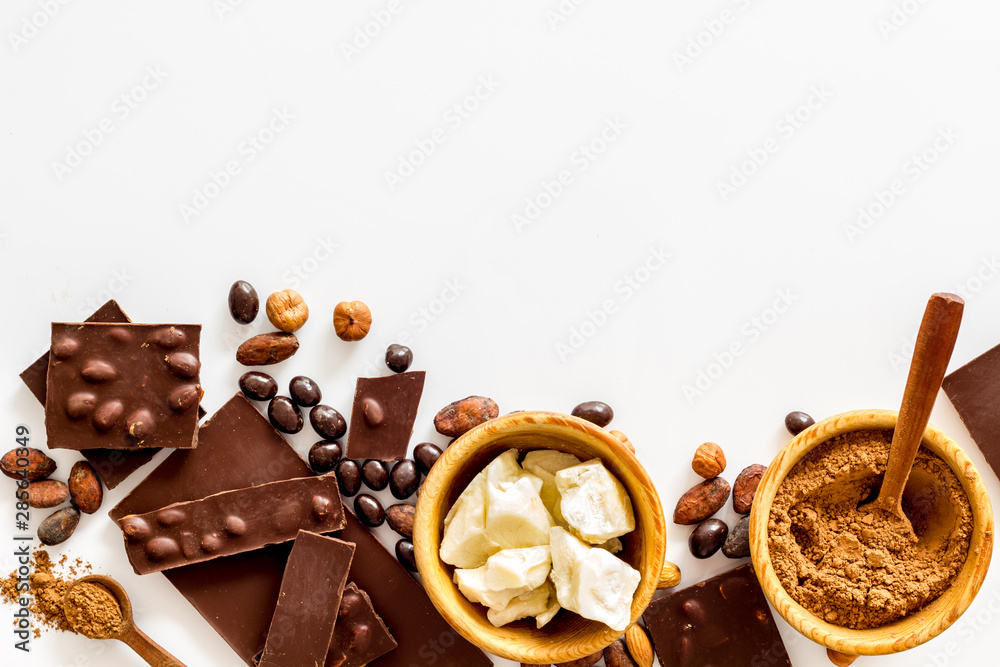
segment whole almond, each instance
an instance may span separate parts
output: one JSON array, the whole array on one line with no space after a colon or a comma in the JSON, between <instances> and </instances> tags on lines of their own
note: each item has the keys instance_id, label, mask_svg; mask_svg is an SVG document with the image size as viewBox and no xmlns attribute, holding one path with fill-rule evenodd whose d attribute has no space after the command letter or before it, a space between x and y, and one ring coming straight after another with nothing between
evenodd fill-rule
<instances>
[{"instance_id":1,"label":"whole almond","mask_svg":"<svg viewBox=\"0 0 1000 667\"><path fill-rule=\"evenodd\" d=\"M412 540L415 511L415 506L408 504L396 504L386 508L386 521L393 530L402 536Z\"/></svg>"},{"instance_id":2,"label":"whole almond","mask_svg":"<svg viewBox=\"0 0 1000 667\"><path fill-rule=\"evenodd\" d=\"M39 449L27 447L13 449L6 453L0 460L0 470L6 476L16 480L22 480L33 481L46 478L54 472L57 466L56 462Z\"/></svg>"},{"instance_id":3,"label":"whole almond","mask_svg":"<svg viewBox=\"0 0 1000 667\"><path fill-rule=\"evenodd\" d=\"M757 488L767 467L759 464L752 464L744 469L735 480L733 490L733 502L734 510L740 514L747 514L750 512Z\"/></svg>"},{"instance_id":4,"label":"whole almond","mask_svg":"<svg viewBox=\"0 0 1000 667\"><path fill-rule=\"evenodd\" d=\"M693 458L692 465L692 469L700 476L706 479L711 479L717 477L725 470L726 464L726 458L723 451L720 446L712 442L706 442L698 447Z\"/></svg>"},{"instance_id":5,"label":"whole almond","mask_svg":"<svg viewBox=\"0 0 1000 667\"><path fill-rule=\"evenodd\" d=\"M627 648L623 639L619 638L603 650L603 655L606 667L639 667L629 654Z\"/></svg>"},{"instance_id":6,"label":"whole almond","mask_svg":"<svg viewBox=\"0 0 1000 667\"><path fill-rule=\"evenodd\" d=\"M653 655L653 648L649 637L644 628L637 624L634 624L627 629L625 636L625 642L629 652L636 663L641 667L652 667L654 658Z\"/></svg>"},{"instance_id":7,"label":"whole almond","mask_svg":"<svg viewBox=\"0 0 1000 667\"><path fill-rule=\"evenodd\" d=\"M720 476L698 484L691 488L679 499L673 514L673 522L682 525L694 525L712 516L726 503L730 494L730 484Z\"/></svg>"},{"instance_id":8,"label":"whole almond","mask_svg":"<svg viewBox=\"0 0 1000 667\"><path fill-rule=\"evenodd\" d=\"M612 430L608 432L621 442L632 454L636 454L634 446L623 432L619 430Z\"/></svg>"},{"instance_id":9,"label":"whole almond","mask_svg":"<svg viewBox=\"0 0 1000 667\"><path fill-rule=\"evenodd\" d=\"M292 356L297 351L299 344L297 337L290 333L273 332L258 335L251 338L241 344L236 353L236 358L239 363L246 366L254 366L269 365L281 362Z\"/></svg>"},{"instance_id":10,"label":"whole almond","mask_svg":"<svg viewBox=\"0 0 1000 667\"><path fill-rule=\"evenodd\" d=\"M559 663L554 667L591 667L599 661L600 661L603 656L602 650L595 653L573 661L563 663Z\"/></svg>"},{"instance_id":11,"label":"whole almond","mask_svg":"<svg viewBox=\"0 0 1000 667\"><path fill-rule=\"evenodd\" d=\"M69 500L70 494L66 484L60 481L52 480L37 480L29 483L25 489L27 496L26 501L30 507L42 509L55 507Z\"/></svg>"},{"instance_id":12,"label":"whole almond","mask_svg":"<svg viewBox=\"0 0 1000 667\"><path fill-rule=\"evenodd\" d=\"M498 416L499 410L497 403L489 398L481 396L470 396L451 403L440 410L434 418L434 424L437 431L442 434L451 437L455 437L463 434L478 425Z\"/></svg>"},{"instance_id":13,"label":"whole almond","mask_svg":"<svg viewBox=\"0 0 1000 667\"><path fill-rule=\"evenodd\" d=\"M68 507L57 511L42 521L37 530L39 540L46 545L55 545L64 542L72 535L79 523L81 514L75 507Z\"/></svg>"},{"instance_id":14,"label":"whole almond","mask_svg":"<svg viewBox=\"0 0 1000 667\"><path fill-rule=\"evenodd\" d=\"M85 461L78 461L73 467L69 476L68 489L74 504L81 511L88 514L94 514L100 507L103 500L103 490L100 479L92 465Z\"/></svg>"},{"instance_id":15,"label":"whole almond","mask_svg":"<svg viewBox=\"0 0 1000 667\"><path fill-rule=\"evenodd\" d=\"M662 566L657 586L658 590L676 587L681 581L681 573L678 567L674 564L665 560L663 567Z\"/></svg>"}]
</instances>

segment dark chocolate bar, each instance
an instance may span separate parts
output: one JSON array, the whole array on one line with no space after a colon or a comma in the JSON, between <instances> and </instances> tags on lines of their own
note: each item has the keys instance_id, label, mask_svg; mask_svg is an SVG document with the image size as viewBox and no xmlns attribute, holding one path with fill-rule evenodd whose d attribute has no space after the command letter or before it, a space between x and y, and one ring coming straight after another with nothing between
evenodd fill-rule
<instances>
[{"instance_id":1,"label":"dark chocolate bar","mask_svg":"<svg viewBox=\"0 0 1000 667\"><path fill-rule=\"evenodd\" d=\"M945 377L943 383L943 387L969 433L998 477L1000 477L1000 411L997 407L1000 403L1000 345L989 350Z\"/></svg>"},{"instance_id":2,"label":"dark chocolate bar","mask_svg":"<svg viewBox=\"0 0 1000 667\"><path fill-rule=\"evenodd\" d=\"M792 666L767 603L751 565L747 564L682 590L661 597L653 601L642 616L652 637L656 653L662 667L703 667L707 665L723 665L727 667Z\"/></svg>"},{"instance_id":3,"label":"dark chocolate bar","mask_svg":"<svg viewBox=\"0 0 1000 667\"><path fill-rule=\"evenodd\" d=\"M142 450L119 450L97 449L83 450L82 454L93 466L107 488L112 489L130 476L136 470L150 461L159 449L150 448ZM43 407L47 390L47 376L49 361L49 352L47 351L20 374L20 378ZM131 321L115 300L109 300L94 312L86 321L91 322L130 323ZM205 415L203 409L199 405L199 419Z\"/></svg>"},{"instance_id":4,"label":"dark chocolate bar","mask_svg":"<svg viewBox=\"0 0 1000 667\"><path fill-rule=\"evenodd\" d=\"M198 449L175 451L112 510L111 515L116 521L126 515L149 512L173 502L198 499L222 491L312 474L308 466L242 393L238 393L201 427ZM407 667L432 660L437 667L489 667L492 663L484 654L456 633L437 612L422 588L368 530L345 508L346 528L335 536L357 545L349 579L368 592L399 647L369 664L373 667ZM166 571L165 575L249 666L263 649L291 547L288 543Z\"/></svg>"},{"instance_id":5,"label":"dark chocolate bar","mask_svg":"<svg viewBox=\"0 0 1000 667\"><path fill-rule=\"evenodd\" d=\"M124 534L127 555L136 573L141 575L258 549L292 540L303 530L318 533L340 530L345 524L343 509L335 477L310 476L218 493L198 500L175 503L148 513L125 516L118 522Z\"/></svg>"},{"instance_id":6,"label":"dark chocolate bar","mask_svg":"<svg viewBox=\"0 0 1000 667\"><path fill-rule=\"evenodd\" d=\"M335 626L350 625L337 617L344 617L342 601L349 568L355 551L355 545L336 539L300 530L294 541L282 580L279 597L269 630L263 654L259 663L260 667L288 667L296 664L305 667L322 667L331 648Z\"/></svg>"},{"instance_id":7,"label":"dark chocolate bar","mask_svg":"<svg viewBox=\"0 0 1000 667\"><path fill-rule=\"evenodd\" d=\"M384 461L393 461L405 458L425 380L425 371L411 371L378 378L358 378L348 435L347 457L356 460L374 459Z\"/></svg>"},{"instance_id":8,"label":"dark chocolate bar","mask_svg":"<svg viewBox=\"0 0 1000 667\"><path fill-rule=\"evenodd\" d=\"M197 408L201 398L199 347L200 325L166 325L87 323L53 323L45 405L47 444L52 449L135 449L147 447L192 448L197 446Z\"/></svg>"},{"instance_id":9,"label":"dark chocolate bar","mask_svg":"<svg viewBox=\"0 0 1000 667\"><path fill-rule=\"evenodd\" d=\"M363 667L396 648L397 643L374 608L371 599L365 591L359 589L355 583L351 582L347 585L342 598L332 643L324 667Z\"/></svg>"}]
</instances>

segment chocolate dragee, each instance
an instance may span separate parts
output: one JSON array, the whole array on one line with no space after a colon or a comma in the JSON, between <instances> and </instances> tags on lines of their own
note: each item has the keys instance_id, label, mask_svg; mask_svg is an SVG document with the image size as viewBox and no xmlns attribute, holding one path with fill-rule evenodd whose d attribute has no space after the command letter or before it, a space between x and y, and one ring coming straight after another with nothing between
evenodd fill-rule
<instances>
[{"instance_id":1,"label":"chocolate dragee","mask_svg":"<svg viewBox=\"0 0 1000 667\"><path fill-rule=\"evenodd\" d=\"M295 539L300 530L322 533L342 529L345 522L336 478L311 476L218 493L199 500L176 503L149 513L127 516L119 522L124 534L127 554L136 574L146 574L249 551Z\"/></svg>"},{"instance_id":2,"label":"chocolate dragee","mask_svg":"<svg viewBox=\"0 0 1000 667\"><path fill-rule=\"evenodd\" d=\"M356 460L374 459L384 461L393 461L405 458L423 388L425 376L425 371L413 371L376 378L358 378L348 434L347 457Z\"/></svg>"},{"instance_id":3,"label":"chocolate dragee","mask_svg":"<svg viewBox=\"0 0 1000 667\"><path fill-rule=\"evenodd\" d=\"M396 648L397 644L382 620L377 613L368 594L351 581L345 590L340 606L338 618L325 667L363 667L368 664Z\"/></svg>"},{"instance_id":4,"label":"chocolate dragee","mask_svg":"<svg viewBox=\"0 0 1000 667\"><path fill-rule=\"evenodd\" d=\"M309 475L311 470L242 393L238 393L201 427L198 449L175 451L112 510L111 515L116 521L126 515L152 511L174 502L197 499L222 491ZM458 635L438 614L424 591L380 542L345 508L346 528L335 536L357 545L349 577L368 593L400 646L372 663L372 667L405 667L428 662L431 655L437 667L490 667L491 661L480 651ZM163 573L249 666L263 649L291 546L285 544L178 568Z\"/></svg>"},{"instance_id":5,"label":"chocolate dragee","mask_svg":"<svg viewBox=\"0 0 1000 667\"><path fill-rule=\"evenodd\" d=\"M148 447L192 448L197 446L198 405L201 397L199 347L201 325L112 324L108 323L53 323L45 405L47 442L50 448L85 449L134 449Z\"/></svg>"},{"instance_id":6,"label":"chocolate dragee","mask_svg":"<svg viewBox=\"0 0 1000 667\"><path fill-rule=\"evenodd\" d=\"M971 436L998 477L1000 477L1000 387L1000 345L989 350L944 378L943 387Z\"/></svg>"},{"instance_id":7,"label":"chocolate dragee","mask_svg":"<svg viewBox=\"0 0 1000 667\"><path fill-rule=\"evenodd\" d=\"M682 590L653 600L642 616L652 637L656 653L662 667L692 667L723 666L727 667L792 666L751 564L747 564Z\"/></svg>"},{"instance_id":8,"label":"chocolate dragee","mask_svg":"<svg viewBox=\"0 0 1000 667\"><path fill-rule=\"evenodd\" d=\"M333 639L335 625L350 625L338 617L348 573L355 549L355 545L313 533L300 531L294 541L282 580L279 597L269 630L263 654L258 664L262 667L285 667L289 665L320 667L324 664Z\"/></svg>"},{"instance_id":9,"label":"chocolate dragee","mask_svg":"<svg viewBox=\"0 0 1000 667\"><path fill-rule=\"evenodd\" d=\"M121 450L93 449L85 450L81 453L94 467L103 482L109 489L113 489L140 467L150 461L158 450L150 448L141 450ZM44 406L47 392L47 376L50 352L46 352L20 374L21 379L39 402ZM103 322L127 324L131 322L115 300L109 300L87 318L86 322ZM199 405L199 418L205 414Z\"/></svg>"}]
</instances>

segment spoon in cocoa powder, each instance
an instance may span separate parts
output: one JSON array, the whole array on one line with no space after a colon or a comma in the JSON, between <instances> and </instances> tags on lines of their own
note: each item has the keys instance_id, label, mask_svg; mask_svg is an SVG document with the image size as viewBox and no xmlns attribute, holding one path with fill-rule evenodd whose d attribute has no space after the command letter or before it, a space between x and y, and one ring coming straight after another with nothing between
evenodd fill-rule
<instances>
[{"instance_id":1,"label":"spoon in cocoa powder","mask_svg":"<svg viewBox=\"0 0 1000 667\"><path fill-rule=\"evenodd\" d=\"M65 615L70 625L79 633L94 639L117 639L130 647L152 667L185 667L181 662L151 639L135 625L130 600L123 587L112 578L102 575L89 575L74 581L67 590L63 604Z\"/></svg>"},{"instance_id":2,"label":"spoon in cocoa powder","mask_svg":"<svg viewBox=\"0 0 1000 667\"><path fill-rule=\"evenodd\" d=\"M902 504L903 494L906 489L910 506L923 505L920 519L922 532L926 531L922 538L932 538L940 531L935 531L935 518L943 520L948 508L935 508L938 499L930 496L926 491L929 487L928 480L913 479L909 487L907 483L919 447L953 350L962 318L964 300L955 294L935 293L929 298L918 333L904 393L890 447L886 470L876 499L861 502L874 511L881 511L899 521L901 526L915 535L910 518L904 512Z\"/></svg>"}]
</instances>

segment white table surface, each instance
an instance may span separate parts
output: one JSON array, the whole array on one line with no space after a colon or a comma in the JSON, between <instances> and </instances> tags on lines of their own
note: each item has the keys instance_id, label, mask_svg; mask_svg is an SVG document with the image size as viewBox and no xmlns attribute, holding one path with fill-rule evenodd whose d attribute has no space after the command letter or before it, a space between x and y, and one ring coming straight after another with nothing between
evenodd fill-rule
<instances>
[{"instance_id":1,"label":"white table surface","mask_svg":"<svg viewBox=\"0 0 1000 667\"><path fill-rule=\"evenodd\" d=\"M16 375L45 349L49 321L78 319L112 295L137 322L203 322L204 406L214 412L233 392L241 369L231 357L241 339L268 328L264 319L238 328L226 312L226 294L233 279L249 279L262 295L291 286L303 293L313 313L295 358L273 369L282 385L300 372L316 378L330 403L347 411L356 376L376 373L386 344L407 336L428 381L412 442L434 440L431 417L443 404L472 393L493 396L503 409L568 410L583 399L607 400L653 476L667 511L696 478L687 465L697 444L710 439L725 447L731 477L751 462L767 463L788 439L781 420L793 408L823 417L855 408L898 406L913 336L929 293L949 289L967 297L967 309L952 369L1000 342L1000 290L996 186L1000 139L996 2L848 1L834 5L742 0L702 3L546 1L340 3L189 0L161 3L8 0L0 12L0 188L0 262L6 303L0 429L8 449L18 423L30 426L35 445L44 443L43 413ZM189 665L237 667L240 661L162 576L136 577L127 564L117 530L103 514L85 519L73 539L53 551L83 558L127 585L144 628ZM993 571L967 614L946 634L903 655L858 662L891 666L979 665L994 660L1000 621L1000 574ZM0 636L0 662L6 665L139 665L123 646L46 633L23 655L6 630ZM370 303L376 322L367 340L350 346L334 338L329 321L335 303L353 298ZM685 586L734 566L722 555L698 562L687 551L688 528L670 525L668 555L682 567ZM997 499L1000 486L943 394L931 419L965 447ZM778 621L795 666L826 664L823 651ZM13 535L12 492L2 494L3 535ZM142 477L138 474L107 496L108 508ZM78 455L62 450L55 455L64 474ZM304 453L313 437L304 433L292 439ZM5 547L0 562L8 573L15 563Z\"/></svg>"}]
</instances>

